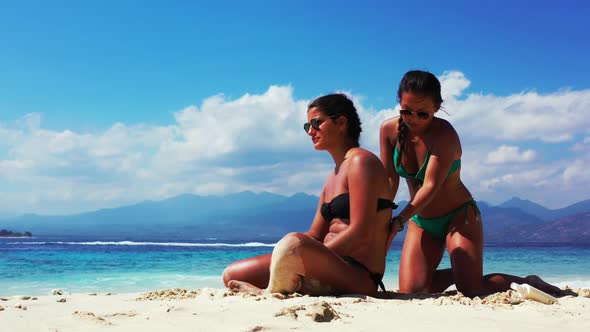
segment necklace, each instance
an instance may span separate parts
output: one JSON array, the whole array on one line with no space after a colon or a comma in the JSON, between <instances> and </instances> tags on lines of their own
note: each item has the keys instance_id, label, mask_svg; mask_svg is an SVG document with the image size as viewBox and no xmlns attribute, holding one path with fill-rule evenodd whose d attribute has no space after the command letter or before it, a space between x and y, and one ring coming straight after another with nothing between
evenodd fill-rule
<instances>
[{"instance_id":1,"label":"necklace","mask_svg":"<svg viewBox=\"0 0 590 332\"><path fill-rule=\"evenodd\" d=\"M411 138L410 139L410 140L412 143L416 143L421 140L421 137L419 136L415 136Z\"/></svg>"}]
</instances>

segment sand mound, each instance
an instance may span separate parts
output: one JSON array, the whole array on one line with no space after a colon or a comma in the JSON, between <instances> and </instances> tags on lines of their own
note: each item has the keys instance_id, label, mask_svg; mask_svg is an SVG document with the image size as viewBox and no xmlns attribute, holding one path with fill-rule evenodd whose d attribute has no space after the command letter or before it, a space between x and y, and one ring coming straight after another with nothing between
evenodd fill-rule
<instances>
[{"instance_id":1,"label":"sand mound","mask_svg":"<svg viewBox=\"0 0 590 332\"><path fill-rule=\"evenodd\" d=\"M319 302L308 305L303 305L293 306L281 309L281 310L273 315L276 317L283 316L287 316L296 319L299 317L298 311L304 311L304 315L311 317L312 320L316 322L329 322L336 319L340 319L338 312L328 303L324 301Z\"/></svg>"},{"instance_id":2,"label":"sand mound","mask_svg":"<svg viewBox=\"0 0 590 332\"><path fill-rule=\"evenodd\" d=\"M141 294L136 300L139 301L169 300L178 300L191 299L195 298L200 295L201 291L202 290L198 289L193 291L179 288L174 288L176 289L162 290L149 292Z\"/></svg>"}]
</instances>

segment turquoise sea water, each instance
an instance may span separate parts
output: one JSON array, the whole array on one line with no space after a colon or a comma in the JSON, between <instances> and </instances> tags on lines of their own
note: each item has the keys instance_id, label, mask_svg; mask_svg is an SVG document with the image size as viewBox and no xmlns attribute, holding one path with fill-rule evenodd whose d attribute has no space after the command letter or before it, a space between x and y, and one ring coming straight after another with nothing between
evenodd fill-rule
<instances>
[{"instance_id":1,"label":"turquoise sea water","mask_svg":"<svg viewBox=\"0 0 590 332\"><path fill-rule=\"evenodd\" d=\"M221 274L224 268L235 260L271 252L274 245L254 242L242 243L219 243L214 240L205 240L197 242L135 242L75 241L64 239L42 239L1 238L0 243L0 296L23 295L45 295L52 289L58 288L70 292L132 292L179 287L185 288L222 287ZM489 245L485 246L484 273L501 272L518 275L538 274L549 282L562 286L590 288L590 245L580 246L535 245ZM397 289L397 277L401 245L394 245L388 256L386 274L384 280L387 289ZM450 267L446 254L439 268Z\"/></svg>"}]
</instances>

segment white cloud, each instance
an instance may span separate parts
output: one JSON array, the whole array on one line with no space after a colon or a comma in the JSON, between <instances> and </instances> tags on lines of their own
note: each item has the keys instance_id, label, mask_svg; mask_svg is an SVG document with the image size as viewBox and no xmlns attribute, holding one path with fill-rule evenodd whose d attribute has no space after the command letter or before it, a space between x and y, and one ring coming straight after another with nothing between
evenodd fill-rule
<instances>
[{"instance_id":1,"label":"white cloud","mask_svg":"<svg viewBox=\"0 0 590 332\"><path fill-rule=\"evenodd\" d=\"M590 90L574 91L565 90L549 94L541 95L535 92L525 92L503 97L491 95L473 94L468 95L464 100L447 99L443 105L450 115L440 114L440 116L449 119L464 137L475 140L515 141L524 140L536 140L544 142L559 142L572 140L575 133L582 133L590 124Z\"/></svg>"},{"instance_id":2,"label":"white cloud","mask_svg":"<svg viewBox=\"0 0 590 332\"><path fill-rule=\"evenodd\" d=\"M42 119L42 115L39 113L29 113L22 117L18 122L18 124L22 127L27 129L30 131L35 131L39 129L41 124Z\"/></svg>"},{"instance_id":3,"label":"white cloud","mask_svg":"<svg viewBox=\"0 0 590 332\"><path fill-rule=\"evenodd\" d=\"M462 72L454 71L445 71L439 78L441 85L441 93L443 100L452 99L456 99L462 95L464 90L468 88L471 83L465 76Z\"/></svg>"},{"instance_id":4,"label":"white cloud","mask_svg":"<svg viewBox=\"0 0 590 332\"><path fill-rule=\"evenodd\" d=\"M14 160L0 160L0 174L5 174L14 173L31 168L33 167L32 162L28 161Z\"/></svg>"},{"instance_id":5,"label":"white cloud","mask_svg":"<svg viewBox=\"0 0 590 332\"><path fill-rule=\"evenodd\" d=\"M247 94L231 101L221 94L207 98L199 105L190 105L174 114L174 123L167 126L116 123L102 132L81 132L74 129L54 131L43 128L41 114L28 114L11 125L0 124L0 202L0 213L14 212L66 213L123 205L147 199L157 200L184 193L219 194L248 190L291 194L301 191L317 195L333 164L327 153L314 151L308 137L301 128L306 119L307 100L295 100L291 86L271 86L266 92L257 95ZM584 165L590 165L590 90L573 91L563 90L547 94L527 92L504 96L464 93L471 83L462 72L446 72L440 77L448 115L440 111L439 116L449 119L460 134L463 147L462 178L476 198L498 202L516 195L555 207L588 198L584 188L590 187L590 180L584 171ZM395 114L395 108L377 110L364 108L362 97L348 92L355 102L363 123L362 146L378 154L378 135L381 122ZM545 160L544 147L578 138L559 160ZM396 200L407 199L407 190L402 180ZM521 141L535 144L535 150L518 148Z\"/></svg>"},{"instance_id":6,"label":"white cloud","mask_svg":"<svg viewBox=\"0 0 590 332\"><path fill-rule=\"evenodd\" d=\"M520 151L520 148L516 146L501 145L498 149L487 154L487 162L493 164L514 163L512 162L520 163L533 161L536 157L536 151L530 150Z\"/></svg>"},{"instance_id":7,"label":"white cloud","mask_svg":"<svg viewBox=\"0 0 590 332\"><path fill-rule=\"evenodd\" d=\"M590 172L588 171L588 167L590 160L576 160L566 167L563 173L563 179L567 184L574 185L578 185L586 183L590 183Z\"/></svg>"},{"instance_id":8,"label":"white cloud","mask_svg":"<svg viewBox=\"0 0 590 332\"><path fill-rule=\"evenodd\" d=\"M590 155L590 137L585 137L585 138L573 144L570 148L570 150L576 152L580 153L583 152L588 152Z\"/></svg>"},{"instance_id":9,"label":"white cloud","mask_svg":"<svg viewBox=\"0 0 590 332\"><path fill-rule=\"evenodd\" d=\"M180 155L184 161L190 162L206 159L213 159L239 151L263 151L302 150L307 142L300 124L305 122L306 117L305 113L307 102L293 100L291 87L271 86L266 93L259 95L245 95L234 101L226 101L222 95L215 96L205 100L200 109L195 106L190 106L175 114L177 125L177 136L161 145L158 157L164 163L172 156L174 160Z\"/></svg>"}]
</instances>

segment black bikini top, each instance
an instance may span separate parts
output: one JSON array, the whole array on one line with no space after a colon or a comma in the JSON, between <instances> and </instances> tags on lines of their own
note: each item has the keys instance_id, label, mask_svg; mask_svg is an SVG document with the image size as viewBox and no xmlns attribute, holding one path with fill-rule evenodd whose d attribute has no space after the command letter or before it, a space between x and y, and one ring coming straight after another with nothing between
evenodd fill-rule
<instances>
[{"instance_id":1,"label":"black bikini top","mask_svg":"<svg viewBox=\"0 0 590 332\"><path fill-rule=\"evenodd\" d=\"M333 198L332 202L323 203L320 209L321 214L325 220L329 222L334 218L349 219L350 217L350 202L349 193L343 193ZM382 198L378 199L377 211L389 208L395 209L398 206L390 200Z\"/></svg>"}]
</instances>

